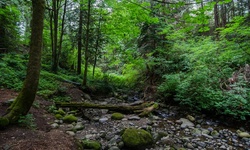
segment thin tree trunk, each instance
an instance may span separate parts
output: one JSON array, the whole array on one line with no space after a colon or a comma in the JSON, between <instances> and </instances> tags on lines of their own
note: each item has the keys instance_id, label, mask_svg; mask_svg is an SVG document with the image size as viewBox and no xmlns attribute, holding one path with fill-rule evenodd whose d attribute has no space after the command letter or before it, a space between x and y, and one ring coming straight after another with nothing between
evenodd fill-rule
<instances>
[{"instance_id":1,"label":"thin tree trunk","mask_svg":"<svg viewBox=\"0 0 250 150\"><path fill-rule=\"evenodd\" d=\"M218 8L218 4L217 0L216 0L216 4L214 6L214 22L215 28L218 28L219 26L219 15Z\"/></svg>"},{"instance_id":2,"label":"thin tree trunk","mask_svg":"<svg viewBox=\"0 0 250 150\"><path fill-rule=\"evenodd\" d=\"M58 0L53 0L53 13L54 11L53 19L54 23L53 21L54 26L53 30L54 34L53 41L53 47L52 58L53 56L52 61L52 71L56 73L58 69L57 62L58 58L57 57L57 45L58 41L57 43L58 29L58 11L59 13L58 4Z\"/></svg>"},{"instance_id":3,"label":"thin tree trunk","mask_svg":"<svg viewBox=\"0 0 250 150\"><path fill-rule=\"evenodd\" d=\"M26 115L30 109L35 99L36 92L38 87L40 71L41 63L42 40L43 29L43 25L45 6L45 1L43 0L32 0L32 4L33 10L32 17L31 38L30 46L29 61L27 71L27 75L22 89L18 96L12 105L9 107L8 112L4 117L8 119L10 123L13 123L17 121L21 115Z\"/></svg>"},{"instance_id":4,"label":"thin tree trunk","mask_svg":"<svg viewBox=\"0 0 250 150\"><path fill-rule=\"evenodd\" d=\"M88 9L87 20L86 35L85 51L85 62L84 73L83 82L83 86L86 86L87 84L87 78L88 66L89 52L88 53L89 49L88 51L89 47L89 35L90 19L90 14L91 4L91 0L88 0Z\"/></svg>"},{"instance_id":5,"label":"thin tree trunk","mask_svg":"<svg viewBox=\"0 0 250 150\"><path fill-rule=\"evenodd\" d=\"M63 14L62 18L61 29L60 38L58 51L57 58L57 66L59 66L59 59L61 54L62 48L62 44L64 32L65 17L67 5L67 0L65 0Z\"/></svg>"},{"instance_id":6,"label":"thin tree trunk","mask_svg":"<svg viewBox=\"0 0 250 150\"><path fill-rule=\"evenodd\" d=\"M81 74L81 68L82 58L81 54L82 44L82 34L83 18L83 3L81 0L80 4L80 8L79 19L79 24L78 39L78 53L77 68L77 74Z\"/></svg>"},{"instance_id":7,"label":"thin tree trunk","mask_svg":"<svg viewBox=\"0 0 250 150\"><path fill-rule=\"evenodd\" d=\"M99 49L98 51L99 46L99 42L101 34L100 36L101 32L100 33L101 24L101 15L100 13L99 19L97 33L97 37L95 47L94 63L93 66L93 74L92 75L94 79L95 70L97 61L98 53Z\"/></svg>"}]
</instances>

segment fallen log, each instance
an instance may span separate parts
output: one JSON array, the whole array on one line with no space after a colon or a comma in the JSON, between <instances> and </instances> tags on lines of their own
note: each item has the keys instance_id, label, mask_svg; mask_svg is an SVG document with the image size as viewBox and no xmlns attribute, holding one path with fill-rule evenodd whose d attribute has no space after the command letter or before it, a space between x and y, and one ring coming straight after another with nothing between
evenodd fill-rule
<instances>
[{"instance_id":1,"label":"fallen log","mask_svg":"<svg viewBox=\"0 0 250 150\"><path fill-rule=\"evenodd\" d=\"M56 107L61 107L78 108L85 108L102 109L107 109L111 111L114 111L124 113L128 113L126 114L133 113L140 113L140 116L146 116L153 111L153 110L158 108L158 104L153 102L149 102L145 103L142 104L137 106L124 105L120 105L102 104L98 104L86 102L57 102L55 103Z\"/></svg>"}]
</instances>

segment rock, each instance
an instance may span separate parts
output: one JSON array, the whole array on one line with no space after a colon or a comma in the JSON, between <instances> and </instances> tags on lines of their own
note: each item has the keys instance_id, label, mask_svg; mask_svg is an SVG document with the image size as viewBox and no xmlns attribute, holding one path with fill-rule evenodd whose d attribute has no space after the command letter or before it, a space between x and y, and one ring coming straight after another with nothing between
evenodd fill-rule
<instances>
[{"instance_id":1,"label":"rock","mask_svg":"<svg viewBox=\"0 0 250 150\"><path fill-rule=\"evenodd\" d=\"M72 123L77 121L77 117L73 116L75 115L69 114L71 115L67 115L63 117L63 121L66 123Z\"/></svg>"},{"instance_id":2,"label":"rock","mask_svg":"<svg viewBox=\"0 0 250 150\"><path fill-rule=\"evenodd\" d=\"M191 143L187 143L187 148L192 149L194 149L194 147Z\"/></svg>"},{"instance_id":3,"label":"rock","mask_svg":"<svg viewBox=\"0 0 250 150\"><path fill-rule=\"evenodd\" d=\"M120 120L124 118L124 115L120 113L113 113L111 117L111 119L116 120Z\"/></svg>"},{"instance_id":4,"label":"rock","mask_svg":"<svg viewBox=\"0 0 250 150\"><path fill-rule=\"evenodd\" d=\"M244 138L250 138L250 134L246 132L239 132L238 135L239 137Z\"/></svg>"},{"instance_id":5,"label":"rock","mask_svg":"<svg viewBox=\"0 0 250 150\"><path fill-rule=\"evenodd\" d=\"M113 146L108 149L109 150L120 150L117 146Z\"/></svg>"},{"instance_id":6,"label":"rock","mask_svg":"<svg viewBox=\"0 0 250 150\"><path fill-rule=\"evenodd\" d=\"M58 109L58 111L57 109L55 113L58 114L62 115L62 116L66 114L64 110L61 108Z\"/></svg>"},{"instance_id":7,"label":"rock","mask_svg":"<svg viewBox=\"0 0 250 150\"><path fill-rule=\"evenodd\" d=\"M138 120L142 119L138 116L132 116L127 119L129 120Z\"/></svg>"},{"instance_id":8,"label":"rock","mask_svg":"<svg viewBox=\"0 0 250 150\"><path fill-rule=\"evenodd\" d=\"M67 134L71 136L75 136L75 133L72 131L66 131Z\"/></svg>"},{"instance_id":9,"label":"rock","mask_svg":"<svg viewBox=\"0 0 250 150\"><path fill-rule=\"evenodd\" d=\"M64 117L60 114L56 114L55 117L57 119L62 119Z\"/></svg>"},{"instance_id":10,"label":"rock","mask_svg":"<svg viewBox=\"0 0 250 150\"><path fill-rule=\"evenodd\" d=\"M187 128L194 127L194 124L187 119L183 118L181 118L180 121L182 122L181 127L182 128Z\"/></svg>"},{"instance_id":11,"label":"rock","mask_svg":"<svg viewBox=\"0 0 250 150\"><path fill-rule=\"evenodd\" d=\"M187 115L187 117L186 117L189 121L194 122L195 120L196 119L192 116L191 115Z\"/></svg>"},{"instance_id":12,"label":"rock","mask_svg":"<svg viewBox=\"0 0 250 150\"><path fill-rule=\"evenodd\" d=\"M129 128L125 130L122 136L122 140L123 140L125 146L132 149L142 148L153 143L153 139L151 134L150 133L146 131L141 129Z\"/></svg>"},{"instance_id":13,"label":"rock","mask_svg":"<svg viewBox=\"0 0 250 150\"><path fill-rule=\"evenodd\" d=\"M192 135L197 136L201 136L202 132L200 129L196 128L195 128L191 131Z\"/></svg>"},{"instance_id":14,"label":"rock","mask_svg":"<svg viewBox=\"0 0 250 150\"><path fill-rule=\"evenodd\" d=\"M101 144L99 142L92 140L83 140L81 143L84 149L100 150L101 150Z\"/></svg>"},{"instance_id":15,"label":"rock","mask_svg":"<svg viewBox=\"0 0 250 150\"><path fill-rule=\"evenodd\" d=\"M108 118L104 117L102 118L100 118L99 121L100 123L104 123L108 121Z\"/></svg>"},{"instance_id":16,"label":"rock","mask_svg":"<svg viewBox=\"0 0 250 150\"><path fill-rule=\"evenodd\" d=\"M219 137L219 132L217 130L213 130L211 133L211 136L214 137Z\"/></svg>"},{"instance_id":17,"label":"rock","mask_svg":"<svg viewBox=\"0 0 250 150\"><path fill-rule=\"evenodd\" d=\"M76 131L83 130L84 129L84 125L80 122L81 123L77 123L76 126L75 126L72 128Z\"/></svg>"},{"instance_id":18,"label":"rock","mask_svg":"<svg viewBox=\"0 0 250 150\"><path fill-rule=\"evenodd\" d=\"M173 139L169 137L165 137L161 138L161 140L159 142L160 144L173 146L175 142L174 139Z\"/></svg>"},{"instance_id":19,"label":"rock","mask_svg":"<svg viewBox=\"0 0 250 150\"><path fill-rule=\"evenodd\" d=\"M56 123L52 123L54 124L51 124L51 127L54 129L58 128L60 126Z\"/></svg>"}]
</instances>

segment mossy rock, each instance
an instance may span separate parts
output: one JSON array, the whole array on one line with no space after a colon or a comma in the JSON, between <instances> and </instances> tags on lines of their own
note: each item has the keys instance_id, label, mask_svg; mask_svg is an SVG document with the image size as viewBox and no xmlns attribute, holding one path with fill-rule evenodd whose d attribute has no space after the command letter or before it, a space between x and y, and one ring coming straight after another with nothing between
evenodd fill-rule
<instances>
[{"instance_id":1,"label":"mossy rock","mask_svg":"<svg viewBox=\"0 0 250 150\"><path fill-rule=\"evenodd\" d=\"M62 116L66 114L65 111L60 108L54 113L58 114L62 115Z\"/></svg>"},{"instance_id":2,"label":"mossy rock","mask_svg":"<svg viewBox=\"0 0 250 150\"><path fill-rule=\"evenodd\" d=\"M113 113L111 117L111 119L118 120L120 120L124 118L124 115L120 113Z\"/></svg>"},{"instance_id":3,"label":"mossy rock","mask_svg":"<svg viewBox=\"0 0 250 150\"><path fill-rule=\"evenodd\" d=\"M122 136L122 140L123 140L125 146L131 149L143 149L146 147L144 146L148 146L152 144L153 144L153 140L152 135L148 132L144 130L140 129L130 128L125 130Z\"/></svg>"},{"instance_id":4,"label":"mossy rock","mask_svg":"<svg viewBox=\"0 0 250 150\"><path fill-rule=\"evenodd\" d=\"M56 114L55 117L57 119L62 119L64 117L60 114Z\"/></svg>"},{"instance_id":5,"label":"mossy rock","mask_svg":"<svg viewBox=\"0 0 250 150\"><path fill-rule=\"evenodd\" d=\"M0 118L0 129L5 127L9 124L9 120L7 118L1 117Z\"/></svg>"},{"instance_id":6,"label":"mossy rock","mask_svg":"<svg viewBox=\"0 0 250 150\"><path fill-rule=\"evenodd\" d=\"M85 150L86 149L101 150L101 144L99 142L91 140L83 140L82 142L82 146Z\"/></svg>"},{"instance_id":7,"label":"mossy rock","mask_svg":"<svg viewBox=\"0 0 250 150\"><path fill-rule=\"evenodd\" d=\"M77 117L73 116L75 115L69 114L71 115L67 115L63 117L63 121L66 123L70 123L77 122Z\"/></svg>"}]
</instances>

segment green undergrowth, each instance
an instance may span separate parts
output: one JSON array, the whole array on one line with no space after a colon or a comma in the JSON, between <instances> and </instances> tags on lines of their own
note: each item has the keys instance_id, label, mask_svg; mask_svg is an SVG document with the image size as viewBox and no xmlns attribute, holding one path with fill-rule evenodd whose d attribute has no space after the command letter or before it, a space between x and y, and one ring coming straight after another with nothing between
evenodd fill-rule
<instances>
[{"instance_id":1,"label":"green undergrowth","mask_svg":"<svg viewBox=\"0 0 250 150\"><path fill-rule=\"evenodd\" d=\"M225 115L230 116L236 119L245 120L250 117L250 88L249 81L245 79L249 75L244 68L250 60L246 57L244 57L244 49L239 48L237 43L231 42L225 39L221 41L215 41L209 38L201 39L191 39L187 41L180 41L175 44L171 53L172 55L172 60L178 60L178 64L183 64L179 68L172 72L167 73L162 76L163 81L158 88L158 94L160 98L165 100L167 103L173 101L184 106L188 106L192 110L196 110L208 112L218 115ZM234 73L237 73L237 79L232 83L228 82L230 77L231 79Z\"/></svg>"}]
</instances>

